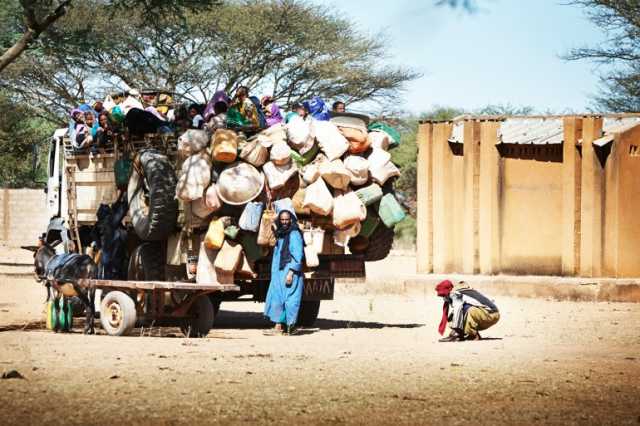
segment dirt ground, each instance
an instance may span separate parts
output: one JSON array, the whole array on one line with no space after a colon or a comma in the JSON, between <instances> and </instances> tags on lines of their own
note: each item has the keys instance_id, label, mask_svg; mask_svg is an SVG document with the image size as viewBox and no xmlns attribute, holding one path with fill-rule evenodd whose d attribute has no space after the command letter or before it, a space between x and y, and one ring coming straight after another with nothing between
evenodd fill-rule
<instances>
[{"instance_id":1,"label":"dirt ground","mask_svg":"<svg viewBox=\"0 0 640 426\"><path fill-rule=\"evenodd\" d=\"M639 424L640 416L640 304L554 302L534 299L496 298L502 314L501 322L483 335L488 339L478 342L438 343L437 325L442 307L431 291L412 295L357 294L338 286L336 300L322 303L317 327L297 336L264 337L260 303L224 303L215 328L207 339L184 339L176 329L136 330L136 337L83 336L79 322L73 334L56 334L42 329L0 331L0 371L17 370L26 378L0 380L0 416L3 424L206 424L210 423L407 424L499 424ZM0 327L41 320L45 292L30 279L2 278L0 282Z\"/></svg>"}]
</instances>

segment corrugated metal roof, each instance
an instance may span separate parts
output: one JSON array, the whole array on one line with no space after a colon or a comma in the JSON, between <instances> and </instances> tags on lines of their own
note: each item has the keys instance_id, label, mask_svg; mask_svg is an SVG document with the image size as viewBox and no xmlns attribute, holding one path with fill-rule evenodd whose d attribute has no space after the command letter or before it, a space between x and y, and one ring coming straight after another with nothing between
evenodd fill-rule
<instances>
[{"instance_id":1,"label":"corrugated metal roof","mask_svg":"<svg viewBox=\"0 0 640 426\"><path fill-rule=\"evenodd\" d=\"M601 147L613 142L615 134L624 132L637 125L640 124L640 117L634 117L604 117L603 122L601 137L593 141L593 144ZM580 139L577 144L582 144L582 139Z\"/></svg>"},{"instance_id":2,"label":"corrugated metal roof","mask_svg":"<svg viewBox=\"0 0 640 426\"><path fill-rule=\"evenodd\" d=\"M563 141L563 120L556 118L513 118L502 121L498 134L498 143L511 144L533 144L537 145L550 144L561 144Z\"/></svg>"},{"instance_id":3,"label":"corrugated metal roof","mask_svg":"<svg viewBox=\"0 0 640 426\"><path fill-rule=\"evenodd\" d=\"M453 126L452 133L448 141L452 143L463 143L464 141L464 123L462 122L456 122Z\"/></svg>"},{"instance_id":4,"label":"corrugated metal roof","mask_svg":"<svg viewBox=\"0 0 640 426\"><path fill-rule=\"evenodd\" d=\"M603 120L603 134L611 133L615 133L627 130L640 122L640 117L605 117Z\"/></svg>"},{"instance_id":5,"label":"corrugated metal roof","mask_svg":"<svg viewBox=\"0 0 640 426\"><path fill-rule=\"evenodd\" d=\"M602 136L594 141L593 144L602 147L614 141L615 134L624 132L640 124L640 117L621 117L615 118L605 117L603 121Z\"/></svg>"}]
</instances>

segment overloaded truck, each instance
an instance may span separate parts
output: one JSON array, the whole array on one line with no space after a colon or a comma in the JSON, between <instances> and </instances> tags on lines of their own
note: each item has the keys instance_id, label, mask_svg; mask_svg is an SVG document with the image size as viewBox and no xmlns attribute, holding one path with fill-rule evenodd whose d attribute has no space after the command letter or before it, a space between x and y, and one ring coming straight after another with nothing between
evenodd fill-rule
<instances>
[{"instance_id":1,"label":"overloaded truck","mask_svg":"<svg viewBox=\"0 0 640 426\"><path fill-rule=\"evenodd\" d=\"M91 251L99 206L112 203L125 192L129 210L123 221L127 236L126 276L96 279L84 284L101 288L100 321L109 334L120 335L130 332L136 325L179 325L187 336L206 336L223 301L237 300L264 302L270 279L270 259L274 237L270 226L277 208L295 209L305 242L305 274L303 300L297 324L311 327L317 318L321 300L332 300L336 278L365 279L365 262L384 259L391 249L395 224L405 216L394 196L393 181L400 172L391 161L387 150L400 142L398 133L383 123L369 123L366 116L346 113L322 121L294 116L289 122L263 129L245 128L169 131L133 134L113 116L114 130L108 144L93 152L75 147L69 129L58 129L50 139L46 204L51 218L45 237L47 243L60 242L58 250L81 252ZM154 106L159 96L145 96L144 105Z\"/></svg>"}]
</instances>

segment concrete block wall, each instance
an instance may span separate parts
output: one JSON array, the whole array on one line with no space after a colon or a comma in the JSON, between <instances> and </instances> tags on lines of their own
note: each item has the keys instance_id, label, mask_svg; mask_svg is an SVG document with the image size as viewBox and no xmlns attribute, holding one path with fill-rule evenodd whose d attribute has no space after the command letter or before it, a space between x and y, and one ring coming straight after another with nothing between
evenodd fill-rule
<instances>
[{"instance_id":1,"label":"concrete block wall","mask_svg":"<svg viewBox=\"0 0 640 426\"><path fill-rule=\"evenodd\" d=\"M601 148L591 143L603 135L603 116L574 116L562 118L564 134L562 145L539 146L525 145L497 146L501 119L465 119L461 122L426 122L421 124L418 134L418 177L417 271L421 273L509 274L631 278L640 277L640 213L640 134L640 125L614 132L615 138L610 146ZM449 142L454 126L464 125L464 149Z\"/></svg>"},{"instance_id":2,"label":"concrete block wall","mask_svg":"<svg viewBox=\"0 0 640 426\"><path fill-rule=\"evenodd\" d=\"M45 204L46 196L43 190L31 189L14 189L0 188L0 242L7 246L17 247L21 245L33 245L40 234L46 231L46 228L49 221L49 216Z\"/></svg>"}]
</instances>

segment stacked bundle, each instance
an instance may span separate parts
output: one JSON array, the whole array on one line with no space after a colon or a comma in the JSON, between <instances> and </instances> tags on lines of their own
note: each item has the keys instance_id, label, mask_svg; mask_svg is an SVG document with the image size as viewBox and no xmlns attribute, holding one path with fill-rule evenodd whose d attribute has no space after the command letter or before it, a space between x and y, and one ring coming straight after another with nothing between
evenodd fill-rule
<instances>
[{"instance_id":1,"label":"stacked bundle","mask_svg":"<svg viewBox=\"0 0 640 426\"><path fill-rule=\"evenodd\" d=\"M211 272L216 274L215 280L221 282L232 280L234 273L252 275L250 264L268 253L268 248L275 244L272 223L281 209L295 211L306 242L305 255L308 267L318 266L317 255L323 252L324 235L331 236L327 231L333 232L333 243L344 247L351 237L366 239L380 226L392 228L405 217L405 213L393 194L391 180L401 173L392 162L388 149L399 144L399 132L383 123L374 123L368 126L366 117L353 114L339 114L326 121L295 116L286 124L277 124L248 139L230 129L219 129L211 136L204 130L189 130L178 139L178 151L182 160L176 192L177 198L187 205L194 220L208 222L208 230L201 249L197 278L200 283L212 280ZM236 206L237 220L232 217L230 206Z\"/></svg>"}]
</instances>

